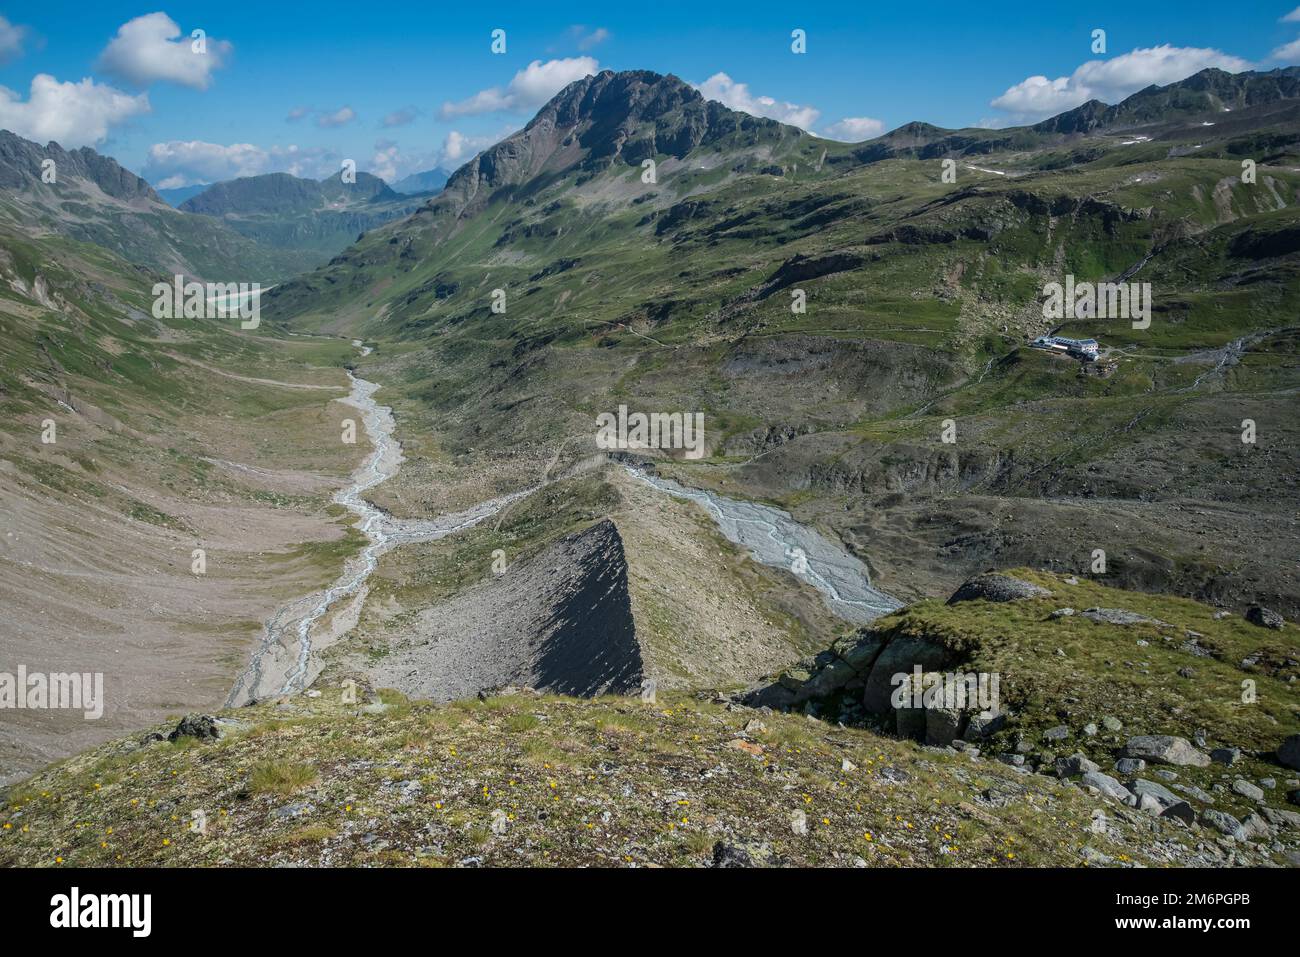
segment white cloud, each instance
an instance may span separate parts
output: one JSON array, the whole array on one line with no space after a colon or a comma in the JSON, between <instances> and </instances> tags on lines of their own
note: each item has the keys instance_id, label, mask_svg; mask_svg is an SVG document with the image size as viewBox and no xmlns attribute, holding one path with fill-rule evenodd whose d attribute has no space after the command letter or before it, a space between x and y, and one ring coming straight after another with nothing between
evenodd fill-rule
<instances>
[{"instance_id":1,"label":"white cloud","mask_svg":"<svg viewBox=\"0 0 1300 957\"><path fill-rule=\"evenodd\" d=\"M306 106L295 106L286 116L286 122L293 123L300 121L312 112L311 108Z\"/></svg>"},{"instance_id":2,"label":"white cloud","mask_svg":"<svg viewBox=\"0 0 1300 957\"><path fill-rule=\"evenodd\" d=\"M466 135L454 130L448 133L438 154L435 165L449 172L453 171L483 150L495 144L509 134L510 130L506 129L499 133L476 136Z\"/></svg>"},{"instance_id":3,"label":"white cloud","mask_svg":"<svg viewBox=\"0 0 1300 957\"><path fill-rule=\"evenodd\" d=\"M199 141L170 141L150 146L143 171L144 177L159 188L173 188L190 185L209 183L272 172L286 172L293 175L320 179L338 171L337 156L330 151L318 148L301 148L295 145L266 149L246 142L224 145Z\"/></svg>"},{"instance_id":4,"label":"white cloud","mask_svg":"<svg viewBox=\"0 0 1300 957\"><path fill-rule=\"evenodd\" d=\"M61 82L47 74L38 74L31 81L29 99L24 102L16 91L0 86L0 127L40 143L52 140L67 148L96 144L104 140L112 127L133 117L149 112L151 107L146 93L133 96L85 77L79 83Z\"/></svg>"},{"instance_id":5,"label":"white cloud","mask_svg":"<svg viewBox=\"0 0 1300 957\"><path fill-rule=\"evenodd\" d=\"M1300 7L1297 8L1279 19L1279 22L1300 22Z\"/></svg>"},{"instance_id":6,"label":"white cloud","mask_svg":"<svg viewBox=\"0 0 1300 957\"><path fill-rule=\"evenodd\" d=\"M600 71L598 61L590 56L545 61L535 60L516 74L505 88L494 87L483 90L471 97L457 103L447 102L442 105L439 115L444 120L464 116L495 112L526 112L538 108L571 82Z\"/></svg>"},{"instance_id":7,"label":"white cloud","mask_svg":"<svg viewBox=\"0 0 1300 957\"><path fill-rule=\"evenodd\" d=\"M1300 64L1300 38L1275 49L1272 53L1270 58L1275 61L1288 64Z\"/></svg>"},{"instance_id":8,"label":"white cloud","mask_svg":"<svg viewBox=\"0 0 1300 957\"><path fill-rule=\"evenodd\" d=\"M323 113L317 117L316 123L319 128L337 128L347 124L356 118L356 112L349 106L344 106L334 112Z\"/></svg>"},{"instance_id":9,"label":"white cloud","mask_svg":"<svg viewBox=\"0 0 1300 957\"><path fill-rule=\"evenodd\" d=\"M164 13L158 12L138 17L123 24L99 57L98 68L109 74L140 86L163 80L199 89L206 89L211 83L213 70L222 67L234 47L227 41L204 38L204 49L199 53L193 48L197 40L188 35L182 38L179 26Z\"/></svg>"},{"instance_id":10,"label":"white cloud","mask_svg":"<svg viewBox=\"0 0 1300 957\"><path fill-rule=\"evenodd\" d=\"M415 153L404 153L396 142L384 139L377 141L368 171L392 184L408 175L438 168L449 174L470 160L481 151L497 143L512 131L512 127L504 127L499 132L480 135L468 135L456 130L449 131L440 148L432 151L422 151Z\"/></svg>"},{"instance_id":11,"label":"white cloud","mask_svg":"<svg viewBox=\"0 0 1300 957\"><path fill-rule=\"evenodd\" d=\"M368 171L384 180L391 185L404 175L404 164L398 144L392 141L381 140L375 143L375 151L372 157Z\"/></svg>"},{"instance_id":12,"label":"white cloud","mask_svg":"<svg viewBox=\"0 0 1300 957\"><path fill-rule=\"evenodd\" d=\"M419 112L413 107L407 107L392 112L384 116L381 121L383 127L390 128L407 125L414 121Z\"/></svg>"},{"instance_id":13,"label":"white cloud","mask_svg":"<svg viewBox=\"0 0 1300 957\"><path fill-rule=\"evenodd\" d=\"M575 25L569 29L570 36L580 50L587 51L608 40L611 34L606 28L600 27L590 30L584 25Z\"/></svg>"},{"instance_id":14,"label":"white cloud","mask_svg":"<svg viewBox=\"0 0 1300 957\"><path fill-rule=\"evenodd\" d=\"M2 15L0 15L0 65L22 55L24 42L28 34L28 29L22 26L14 25Z\"/></svg>"},{"instance_id":15,"label":"white cloud","mask_svg":"<svg viewBox=\"0 0 1300 957\"><path fill-rule=\"evenodd\" d=\"M1033 122L1073 108L1091 99L1114 103L1151 85L1164 85L1179 81L1206 68L1215 67L1231 73L1251 69L1251 62L1215 49L1176 47L1166 44L1149 48L1142 48L1105 60L1090 61L1080 66L1069 76L1052 80L1042 75L1032 76L1013 86L991 102L992 106L1010 114L1013 122Z\"/></svg>"},{"instance_id":16,"label":"white cloud","mask_svg":"<svg viewBox=\"0 0 1300 957\"><path fill-rule=\"evenodd\" d=\"M771 118L809 131L820 116L820 111L813 107L778 101L768 96L756 96L751 93L747 84L735 82L727 73L718 72L701 84L692 84L706 99L715 100L730 108L757 116Z\"/></svg>"},{"instance_id":17,"label":"white cloud","mask_svg":"<svg viewBox=\"0 0 1300 957\"><path fill-rule=\"evenodd\" d=\"M846 142L859 142L879 136L883 131L884 126L881 120L868 117L848 117L826 127L822 134L826 138Z\"/></svg>"}]
</instances>

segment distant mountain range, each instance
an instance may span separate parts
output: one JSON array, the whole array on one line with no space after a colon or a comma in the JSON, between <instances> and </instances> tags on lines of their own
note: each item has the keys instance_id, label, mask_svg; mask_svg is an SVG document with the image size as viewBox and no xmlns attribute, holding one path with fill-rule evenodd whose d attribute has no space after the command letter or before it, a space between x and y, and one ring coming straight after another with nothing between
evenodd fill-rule
<instances>
[{"instance_id":1,"label":"distant mountain range","mask_svg":"<svg viewBox=\"0 0 1300 957\"><path fill-rule=\"evenodd\" d=\"M431 194L439 191L445 186L449 175L439 168L411 174L395 182L391 187L395 192L406 194L415 194L422 193Z\"/></svg>"},{"instance_id":2,"label":"distant mountain range","mask_svg":"<svg viewBox=\"0 0 1300 957\"><path fill-rule=\"evenodd\" d=\"M392 184L390 188L393 193L405 195L432 195L441 190L447 181L448 174L438 168L410 174ZM216 187L228 185L231 181L222 181L214 184L201 184L172 188L155 188L158 195L171 205L178 208L188 200ZM315 181L309 180L300 180L305 183ZM361 176L370 176L370 174L357 174Z\"/></svg>"},{"instance_id":3,"label":"distant mountain range","mask_svg":"<svg viewBox=\"0 0 1300 957\"><path fill-rule=\"evenodd\" d=\"M172 188L154 188L158 195L166 202L174 207L178 207L186 200L207 190L211 184L198 184L188 186Z\"/></svg>"},{"instance_id":4,"label":"distant mountain range","mask_svg":"<svg viewBox=\"0 0 1300 957\"><path fill-rule=\"evenodd\" d=\"M237 232L265 246L295 254L305 269L323 262L351 244L361 234L387 222L410 214L428 198L424 195L403 195L388 187L382 179L365 172L356 172L354 182L344 182L342 171L320 181L301 178L280 172L217 183L180 203L179 210L218 219Z\"/></svg>"},{"instance_id":5,"label":"distant mountain range","mask_svg":"<svg viewBox=\"0 0 1300 957\"><path fill-rule=\"evenodd\" d=\"M141 178L88 147L66 152L56 142L42 146L0 129L0 227L31 236L57 235L102 247L139 266L169 274L177 272L206 279L264 281L283 278L311 263L292 251L265 248L218 221L186 214L171 207Z\"/></svg>"},{"instance_id":6,"label":"distant mountain range","mask_svg":"<svg viewBox=\"0 0 1300 957\"><path fill-rule=\"evenodd\" d=\"M145 180L88 147L66 152L56 142L42 146L0 129L0 221L21 232L54 232L75 240L94 243L146 268L210 279L268 281L284 279L324 263L370 229L412 213L430 197L431 193L399 193L370 173L358 172L355 183L343 183L341 173L320 181L276 173L208 185L155 191ZM407 180L435 183L439 174L430 170Z\"/></svg>"}]
</instances>

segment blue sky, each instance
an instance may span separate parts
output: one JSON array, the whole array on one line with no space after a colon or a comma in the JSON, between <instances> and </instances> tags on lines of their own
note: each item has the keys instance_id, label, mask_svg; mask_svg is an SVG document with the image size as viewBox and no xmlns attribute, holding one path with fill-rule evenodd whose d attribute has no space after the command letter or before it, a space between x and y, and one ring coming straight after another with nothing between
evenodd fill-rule
<instances>
[{"instance_id":1,"label":"blue sky","mask_svg":"<svg viewBox=\"0 0 1300 957\"><path fill-rule=\"evenodd\" d=\"M1210 64L1234 70L1300 63L1300 12L1295 3L1055 3L1023 2L845 4L623 2L598 4L263 3L168 3L163 7L61 0L8 4L0 2L0 125L30 138L94 146L158 184L174 186L280 169L321 177L347 159L390 178L436 165L453 168L527 119L560 85L594 67L673 72L718 100L842 139L859 140L915 119L950 127L1034 121L1093 96L1111 102L1152 82L1171 82ZM188 36L197 27L207 32L207 53L194 56ZM807 31L807 54L791 53L791 30ZM506 54L491 53L491 30L506 29ZM1106 30L1106 52L1093 53L1093 29Z\"/></svg>"}]
</instances>

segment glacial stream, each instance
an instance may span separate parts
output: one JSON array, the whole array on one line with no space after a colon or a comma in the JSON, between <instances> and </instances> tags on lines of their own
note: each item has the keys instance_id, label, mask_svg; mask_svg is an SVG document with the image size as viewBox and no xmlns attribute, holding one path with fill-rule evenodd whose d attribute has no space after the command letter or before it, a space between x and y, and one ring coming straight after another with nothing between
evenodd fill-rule
<instances>
[{"instance_id":1,"label":"glacial stream","mask_svg":"<svg viewBox=\"0 0 1300 957\"><path fill-rule=\"evenodd\" d=\"M631 466L625 466L629 474L662 492L697 503L711 515L724 537L748 550L751 556L762 564L786 569L822 593L829 607L839 616L850 622L865 624L902 606L901 602L873 587L867 567L842 547L814 530L797 522L786 512L763 504L726 498L710 491L690 488Z\"/></svg>"},{"instance_id":2,"label":"glacial stream","mask_svg":"<svg viewBox=\"0 0 1300 957\"><path fill-rule=\"evenodd\" d=\"M357 409L373 450L333 499L357 517L355 527L367 540L360 553L347 561L340 577L330 587L284 604L265 625L262 640L226 700L227 708L275 694L288 694L304 690L319 672L319 646L338 640L352 625L337 619L327 627L322 622L341 601L360 595L383 554L398 545L436 540L482 522L512 502L531 494L538 486L479 503L466 510L429 519L397 519L366 501L365 494L398 473L403 460L391 407L379 405L373 396L380 386L348 371L352 391L340 401ZM837 543L795 521L784 511L758 503L729 499L709 491L693 489L629 466L627 472L663 493L694 501L712 516L725 538L747 549L754 559L769 566L785 568L822 593L830 609L847 621L864 624L901 606L900 602L871 586L868 568ZM363 357L372 350L354 341Z\"/></svg>"},{"instance_id":3,"label":"glacial stream","mask_svg":"<svg viewBox=\"0 0 1300 957\"><path fill-rule=\"evenodd\" d=\"M303 690L313 677L314 629L339 601L358 594L377 567L380 556L397 545L433 541L482 522L508 504L530 493L530 489L478 503L469 509L429 519L397 519L366 501L364 494L396 474L404 460L399 443L394 437L395 425L391 407L379 405L373 397L380 385L358 377L348 370L352 391L341 401L359 410L363 428L374 449L352 475L350 484L336 493L332 500L357 516L356 528L368 541L360 553L348 561L341 576L327 589L284 605L266 624L262 641L226 701L228 707L271 694L286 694ZM364 358L372 350L354 341Z\"/></svg>"}]
</instances>

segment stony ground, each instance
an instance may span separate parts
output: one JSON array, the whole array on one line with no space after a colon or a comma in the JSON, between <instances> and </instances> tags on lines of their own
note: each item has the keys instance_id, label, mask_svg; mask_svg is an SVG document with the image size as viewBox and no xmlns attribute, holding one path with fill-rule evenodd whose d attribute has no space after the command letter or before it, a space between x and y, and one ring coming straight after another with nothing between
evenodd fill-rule
<instances>
[{"instance_id":1,"label":"stony ground","mask_svg":"<svg viewBox=\"0 0 1300 957\"><path fill-rule=\"evenodd\" d=\"M570 699L523 692L436 706L359 688L356 704L343 704L340 688L327 689L226 713L219 740L179 739L125 739L70 759L9 790L0 815L0 864L56 867L165 865L354 866L716 866L720 864L847 866L1219 865L1269 863L1269 852L1110 803L1074 786L998 763L790 714L766 713L736 706L713 694L661 696L654 704L631 698Z\"/></svg>"}]
</instances>

